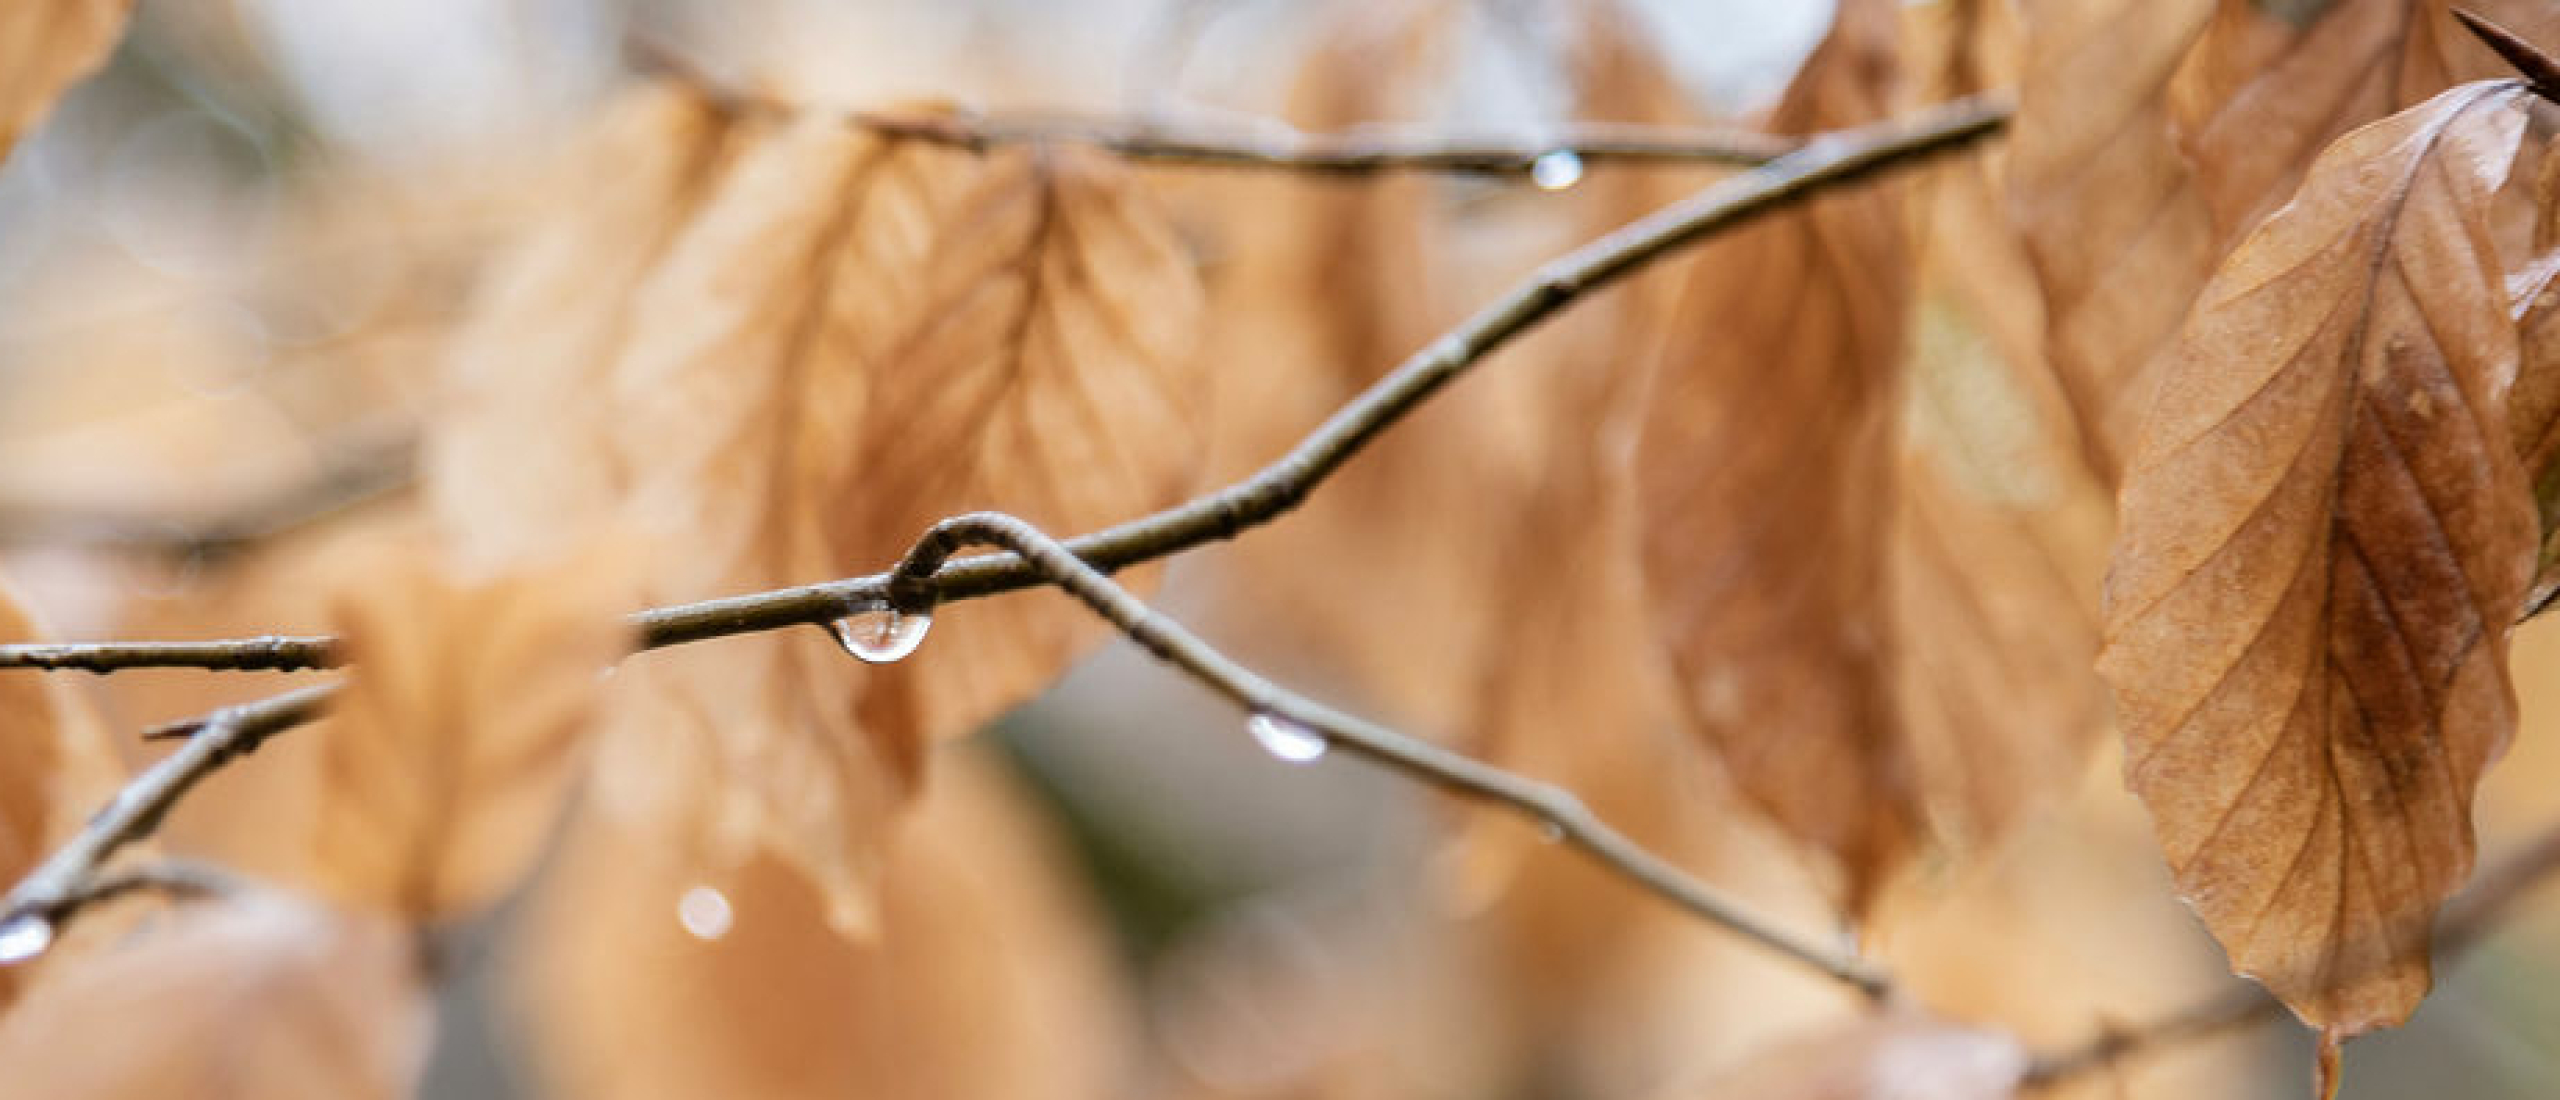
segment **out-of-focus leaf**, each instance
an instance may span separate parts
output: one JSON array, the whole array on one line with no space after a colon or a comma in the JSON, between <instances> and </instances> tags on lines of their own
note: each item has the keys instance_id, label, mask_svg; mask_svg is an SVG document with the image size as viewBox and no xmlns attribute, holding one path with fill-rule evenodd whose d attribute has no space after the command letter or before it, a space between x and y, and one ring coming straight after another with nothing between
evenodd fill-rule
<instances>
[{"instance_id":1,"label":"out-of-focus leaf","mask_svg":"<svg viewBox=\"0 0 2560 1100\"><path fill-rule=\"evenodd\" d=\"M629 480L630 520L662 549L646 596L661 603L871 571L893 562L934 517L979 508L1001 508L1063 533L1095 528L1177 501L1193 477L1201 441L1192 419L1204 365L1189 355L1200 299L1186 254L1128 175L1075 153L1018 148L988 155L873 136L816 113L753 135L633 300L631 328L610 377L610 430ZM1017 600L955 607L935 632L947 640L893 670L861 666L816 635L762 636L652 659L632 686L635 716L609 760L607 794L648 814L686 813L723 861L762 845L816 878L840 926L862 928L886 830L920 777L930 740L976 727L1055 676L1094 626L1064 603Z\"/></svg>"},{"instance_id":2,"label":"out-of-focus leaf","mask_svg":"<svg viewBox=\"0 0 2560 1100\"><path fill-rule=\"evenodd\" d=\"M594 814L580 824L539 893L507 967L546 1096L638 1100L708 1097L1005 1097L1020 1100L1076 1100L1119 1095L1130 1024L1097 930L1013 792L978 760L945 759L888 862L876 940L850 941L829 928L824 899L790 866L765 856L729 870L687 864L664 823L626 822Z\"/></svg>"},{"instance_id":3,"label":"out-of-focus leaf","mask_svg":"<svg viewBox=\"0 0 2560 1100\"><path fill-rule=\"evenodd\" d=\"M2526 606L2542 609L2560 589L2560 157L2545 149L2534 185L2537 212L2531 246L2536 256L2509 276L2511 310L2519 329L2519 365L2508 408L2513 444L2533 487L2543 537L2536 575Z\"/></svg>"},{"instance_id":4,"label":"out-of-focus leaf","mask_svg":"<svg viewBox=\"0 0 2560 1100\"><path fill-rule=\"evenodd\" d=\"M610 105L600 127L566 160L553 187L565 200L562 216L542 226L490 276L447 358L442 405L428 422L421 463L430 500L465 563L510 562L554 551L600 531L628 481L609 445L610 418L574 413L596 401L633 318L632 292L662 255L718 168L728 120L688 90L649 85Z\"/></svg>"},{"instance_id":5,"label":"out-of-focus leaf","mask_svg":"<svg viewBox=\"0 0 2560 1100\"><path fill-rule=\"evenodd\" d=\"M311 735L323 744L321 801L315 837L320 870L340 899L421 921L447 919L484 907L512 887L539 854L580 764L602 672L628 648L628 599L611 566L581 559L485 578L462 578L414 554L387 555L338 596L335 620L354 669L328 727Z\"/></svg>"},{"instance_id":6,"label":"out-of-focus leaf","mask_svg":"<svg viewBox=\"0 0 2560 1100\"><path fill-rule=\"evenodd\" d=\"M1839 859L1850 905L1858 910L1912 842L1918 799L1891 697L1892 657L1880 622L1903 324L1911 283L1900 199L1890 184L1811 200L1724 237L1701 251L1644 421L1635 461L1645 580L1691 715L1739 789L1793 835ZM1894 74L1895 5L1849 2L1778 108L1772 128L1799 133L1855 124L1888 112Z\"/></svg>"},{"instance_id":7,"label":"out-of-focus leaf","mask_svg":"<svg viewBox=\"0 0 2560 1100\"><path fill-rule=\"evenodd\" d=\"M2182 316L2188 299L2210 269L2210 229L2169 128L2165 88L2206 20L2211 0L2031 0L2023 6L2028 47L2010 146L2010 210L2044 286L2052 367L2071 399L2090 462L2111 480L2141 405L2139 373Z\"/></svg>"},{"instance_id":8,"label":"out-of-focus leaf","mask_svg":"<svg viewBox=\"0 0 2560 1100\"><path fill-rule=\"evenodd\" d=\"M104 61L117 42L133 4L131 0L19 0L0 12L0 157L4 157L21 136L36 126L68 86L82 79Z\"/></svg>"},{"instance_id":9,"label":"out-of-focus leaf","mask_svg":"<svg viewBox=\"0 0 2560 1100\"><path fill-rule=\"evenodd\" d=\"M176 926L68 966L0 1022L0 1055L10 1095L65 1100L138 1100L183 1097L205 1100L385 1100L407 1096L424 1061L431 1014L417 983L414 946L404 930L390 923L326 912L281 899L259 897L213 909L181 913Z\"/></svg>"},{"instance_id":10,"label":"out-of-focus leaf","mask_svg":"<svg viewBox=\"0 0 2560 1100\"><path fill-rule=\"evenodd\" d=\"M2315 163L2300 193L2222 265L2180 337L2126 480L2108 593L2106 675L2126 729L2128 782L2150 808L2177 883L2242 972L2258 978L2308 1022L2345 1035L2402 1021L2429 986L2428 935L2436 905L2467 877L2473 854L2469 794L2515 722L2504 651L2530 575L2536 534L2529 487L2510 443L2506 400L2518 353L2486 214L2524 125L2514 86L2468 85L2342 139Z\"/></svg>"},{"instance_id":11,"label":"out-of-focus leaf","mask_svg":"<svg viewBox=\"0 0 2560 1100\"><path fill-rule=\"evenodd\" d=\"M1697 1090L1681 1089L1681 1094L1706 1100L2003 1100L2016 1095L2028 1064L2027 1052L2012 1036L1917 1016L1894 1016L1851 1019L1776 1045Z\"/></svg>"}]
</instances>

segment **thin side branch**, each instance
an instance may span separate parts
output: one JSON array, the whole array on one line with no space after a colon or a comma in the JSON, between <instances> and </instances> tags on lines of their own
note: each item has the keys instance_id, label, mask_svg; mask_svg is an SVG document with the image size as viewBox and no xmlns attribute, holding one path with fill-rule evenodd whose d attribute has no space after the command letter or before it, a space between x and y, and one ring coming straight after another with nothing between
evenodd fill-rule
<instances>
[{"instance_id":1,"label":"thin side branch","mask_svg":"<svg viewBox=\"0 0 2560 1100\"><path fill-rule=\"evenodd\" d=\"M2011 112L2005 101L1978 97L1937 107L1898 121L1825 135L1760 169L1739 173L1559 258L1411 357L1343 407L1281 457L1243 480L1164 511L1066 542L1074 556L1108 573L1234 536L1288 512L1374 438L1499 348L1586 296L1707 236L1767 211L1981 139L2003 128ZM654 609L632 616L646 649L746 633L827 622L888 596L888 573ZM325 638L298 638L277 655L276 639L131 646L0 646L0 667L74 667L100 671L135 667L268 668L333 666L338 656ZM1041 582L1041 575L1010 554L962 558L934 574L932 602L947 602L1009 592Z\"/></svg>"},{"instance_id":2,"label":"thin side branch","mask_svg":"<svg viewBox=\"0 0 2560 1100\"><path fill-rule=\"evenodd\" d=\"M217 712L195 723L194 733L178 749L137 774L65 844L19 882L7 895L4 917L10 920L29 915L59 924L80 907L92 891L107 860L122 849L153 834L181 797L233 758L252 752L272 735L316 717L338 685L325 684L289 692Z\"/></svg>"},{"instance_id":3,"label":"thin side branch","mask_svg":"<svg viewBox=\"0 0 2560 1100\"><path fill-rule=\"evenodd\" d=\"M2243 982L2172 1015L2131 1028L2106 1030L2079 1047L2037 1057L2024 1081L2031 1088L2057 1086L2124 1061L2283 1017L2283 1004L2257 984ZM2475 878L2469 889L2448 903L2439 919L2434 944L2435 957L2447 966L2461 958L2512 912L2518 903L2560 869L2560 822L2543 830Z\"/></svg>"},{"instance_id":4,"label":"thin side branch","mask_svg":"<svg viewBox=\"0 0 2560 1100\"><path fill-rule=\"evenodd\" d=\"M1278 685L1224 655L1177 622L1162 615L1032 525L1009 515L982 512L945 519L931 528L890 576L893 592L926 592L952 553L972 544L996 545L1012 552L1028 569L1074 596L1162 661L1182 671L1247 712L1291 722L1409 778L1514 811L1531 819L1636 885L1705 920L1878 999L1890 991L1887 977L1867 963L1793 934L1646 849L1605 823L1569 791L1518 775L1321 704Z\"/></svg>"}]
</instances>

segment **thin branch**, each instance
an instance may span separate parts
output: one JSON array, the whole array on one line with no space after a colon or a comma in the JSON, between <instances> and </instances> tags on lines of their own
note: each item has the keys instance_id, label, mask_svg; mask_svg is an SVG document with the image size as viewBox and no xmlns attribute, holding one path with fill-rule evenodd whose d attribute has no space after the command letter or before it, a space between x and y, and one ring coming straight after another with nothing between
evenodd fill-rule
<instances>
[{"instance_id":1,"label":"thin branch","mask_svg":"<svg viewBox=\"0 0 2560 1100\"><path fill-rule=\"evenodd\" d=\"M0 646L0 667L85 671L102 674L122 669L149 667L179 667L223 671L292 671L335 667L340 663L334 638L325 636L264 636L224 640L155 642L148 641L71 644L20 644Z\"/></svg>"},{"instance_id":2,"label":"thin branch","mask_svg":"<svg viewBox=\"0 0 2560 1100\"><path fill-rule=\"evenodd\" d=\"M1016 517L983 511L937 522L891 575L890 589L910 599L934 589L934 578L952 554L966 545L985 544L1006 548L1045 580L1070 593L1162 661L1176 667L1249 713L1291 722L1409 778L1521 813L1640 887L1768 949L1879 999L1889 991L1888 979L1868 963L1794 935L1614 830L1567 790L1518 775L1321 704L1286 689L1225 656L1177 622L1159 614L1054 539ZM902 599L909 611L923 609Z\"/></svg>"},{"instance_id":3,"label":"thin branch","mask_svg":"<svg viewBox=\"0 0 2560 1100\"><path fill-rule=\"evenodd\" d=\"M1817 137L1797 151L1758 169L1734 175L1557 259L1410 358L1345 405L1283 456L1243 480L1164 511L1066 542L1075 556L1107 573L1231 537L1288 512L1374 438L1497 349L1584 297L1709 235L1769 210L1983 138L2005 126L2011 109L2000 99L1976 98L1935 107L1906 119ZM873 575L649 610L632 617L647 649L759 631L824 623L887 597L888 574ZM94 671L153 666L240 668L328 666L338 657L324 638L216 642L133 646L0 646L0 667L79 667ZM1040 582L1040 574L1009 554L965 558L934 574L934 603L1005 593Z\"/></svg>"},{"instance_id":4,"label":"thin branch","mask_svg":"<svg viewBox=\"0 0 2560 1100\"><path fill-rule=\"evenodd\" d=\"M1508 176L1531 176L1542 158L1570 154L1581 168L1609 164L1758 166L1799 149L1802 140L1752 131L1614 123L1578 123L1534 142L1488 138L1457 139L1368 128L1329 135L1304 133L1275 120L1257 119L1248 133L1211 131L1070 115L1009 115L854 112L848 121L877 133L979 150L1011 144L1071 144L1095 147L1127 160L1170 166L1286 170L1333 175L1367 175L1393 170Z\"/></svg>"},{"instance_id":5,"label":"thin branch","mask_svg":"<svg viewBox=\"0 0 2560 1100\"><path fill-rule=\"evenodd\" d=\"M138 773L64 845L20 881L6 897L5 919L30 916L59 924L81 904L108 859L127 846L151 835L182 796L233 758L253 751L272 735L316 717L338 685L325 684L289 692L217 712L195 723L194 734L176 750Z\"/></svg>"},{"instance_id":6,"label":"thin branch","mask_svg":"<svg viewBox=\"0 0 2560 1100\"><path fill-rule=\"evenodd\" d=\"M2125 1060L2281 1018L2285 1009L2279 1000L2254 983L2238 983L2180 1012L2133 1028L2105 1030L2082 1046L2037 1057L2024 1082L2033 1089L2056 1086ZM2464 956L2504 919L2526 895L2560 869L2560 825L2554 823L2476 877L2469 888L2445 906L2438 923L2433 947L2436 957L2449 965Z\"/></svg>"},{"instance_id":7,"label":"thin branch","mask_svg":"<svg viewBox=\"0 0 2560 1100\"><path fill-rule=\"evenodd\" d=\"M940 143L977 151L1006 144L1070 144L1094 147L1131 161L1172 166L1302 171L1322 174L1359 175L1398 170L1528 176L1544 156L1572 153L1582 165L1614 163L1757 166L1801 148L1799 139L1734 128L1699 128L1620 124L1578 124L1534 141L1398 133L1373 128L1332 135L1306 134L1276 119L1254 118L1238 132L1205 130L1196 126L1047 112L998 115L960 110L930 113L915 111L853 111L845 121L881 134ZM741 87L708 72L681 51L642 35L625 41L627 59L637 71L661 75L681 83L724 111L759 114L797 113L806 107Z\"/></svg>"},{"instance_id":8,"label":"thin branch","mask_svg":"<svg viewBox=\"0 0 2560 1100\"><path fill-rule=\"evenodd\" d=\"M59 926L80 911L133 894L156 894L174 900L201 900L231 898L247 892L246 881L232 872L207 862L172 858L96 875L81 889L61 900L50 912L48 919Z\"/></svg>"}]
</instances>

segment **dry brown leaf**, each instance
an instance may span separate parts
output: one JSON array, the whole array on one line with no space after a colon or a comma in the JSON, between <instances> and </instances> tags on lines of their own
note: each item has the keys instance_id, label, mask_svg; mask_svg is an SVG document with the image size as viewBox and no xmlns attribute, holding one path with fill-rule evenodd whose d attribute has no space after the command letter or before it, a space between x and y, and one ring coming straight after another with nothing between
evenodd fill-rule
<instances>
[{"instance_id":1,"label":"dry brown leaf","mask_svg":"<svg viewBox=\"0 0 2560 1100\"><path fill-rule=\"evenodd\" d=\"M1846 1020L1772 1047L1700 1089L1682 1089L1680 1095L1701 1100L2003 1100L2016 1095L2028 1065L2027 1051L2010 1035L1916 1016L1899 1015Z\"/></svg>"},{"instance_id":2,"label":"dry brown leaf","mask_svg":"<svg viewBox=\"0 0 2560 1100\"><path fill-rule=\"evenodd\" d=\"M2090 464L2112 481L2119 457L2129 448L2140 407L2138 374L2184 313L2186 301L2210 270L2210 229L2202 206L2187 185L2187 170L2169 131L2164 89L2201 28L2212 0L2030 0L2024 7L2028 47L2010 145L2011 213L2042 282L2049 325L2049 349L2055 375L2069 395Z\"/></svg>"},{"instance_id":3,"label":"dry brown leaf","mask_svg":"<svg viewBox=\"0 0 2560 1100\"><path fill-rule=\"evenodd\" d=\"M1482 595L1492 580L1501 502L1511 500L1529 459L1504 436L1498 395L1473 385L1455 387L1388 432L1288 517L1221 553L1222 583L1234 594L1204 627L1233 635L1248 659L1321 655L1325 673L1356 686L1380 712L1421 727L1442 728L1462 720L1492 614ZM1229 183L1217 215L1231 237L1217 285L1207 351L1217 362L1214 471L1237 477L1269 462L1380 374L1424 346L1457 315L1446 256L1463 238L1449 222L1444 181L1409 172L1346 180L1274 172ZM1321 133L1412 121L1427 108L1433 84L1460 64L1463 7L1437 0L1333 4L1288 93L1284 114L1293 125ZM1449 454L1476 455L1477 461L1449 464Z\"/></svg>"},{"instance_id":4,"label":"dry brown leaf","mask_svg":"<svg viewBox=\"0 0 2560 1100\"><path fill-rule=\"evenodd\" d=\"M311 735L323 743L321 800L315 836L320 871L339 900L421 921L453 919L489 905L513 887L539 855L581 763L602 672L632 644L621 618L630 602L612 564L575 559L486 578L457 577L441 565L410 553L385 556L337 595L334 620L354 669L327 728Z\"/></svg>"},{"instance_id":5,"label":"dry brown leaf","mask_svg":"<svg viewBox=\"0 0 2560 1100\"><path fill-rule=\"evenodd\" d=\"M407 1096L425 1060L431 1012L418 984L412 940L391 922L333 914L279 898L256 897L222 907L181 913L177 925L66 968L0 1022L0 1065L8 1066L8 1094L54 1100L151 1100L180 1096L201 1100L388 1100Z\"/></svg>"},{"instance_id":6,"label":"dry brown leaf","mask_svg":"<svg viewBox=\"0 0 2560 1100\"><path fill-rule=\"evenodd\" d=\"M2429 985L2427 938L2436 905L2467 876L2473 853L2469 794L2515 721L2503 653L2531 569L2535 530L2528 485L2509 444L2505 400L2517 353L2486 213L2523 128L2512 85L2469 85L2344 138L2314 165L2300 193L2223 264L2179 338L2125 485L2108 595L2106 675L2126 730L2128 782L2150 808L2176 881L2242 972L2257 977L2307 1021L2347 1034L2402 1021Z\"/></svg>"},{"instance_id":7,"label":"dry brown leaf","mask_svg":"<svg viewBox=\"0 0 2560 1100\"><path fill-rule=\"evenodd\" d=\"M2167 345L2214 262L2293 188L2314 154L2342 133L2441 91L2455 72L2480 72L2480 48L2455 26L2439 0L2333 0L2297 4L2044 0L2029 5L2030 47L2015 135L2011 206L2045 286L2054 367L2068 392L2093 466L2112 483L2133 442Z\"/></svg>"},{"instance_id":8,"label":"dry brown leaf","mask_svg":"<svg viewBox=\"0 0 2560 1100\"><path fill-rule=\"evenodd\" d=\"M1072 1100L1113 1095L1129 1039L1127 1008L1111 979L1104 942L1013 792L981 760L945 759L889 863L876 942L851 942L829 928L822 899L792 867L762 856L730 872L686 864L666 823L618 822L598 815L582 822L537 896L507 967L531 1042L528 1051L550 1097L579 1098L1007 1097L1016 1100Z\"/></svg>"},{"instance_id":9,"label":"dry brown leaf","mask_svg":"<svg viewBox=\"0 0 2560 1100\"><path fill-rule=\"evenodd\" d=\"M1851 907L1859 910L1911 842L1918 808L1891 696L1882 588L1903 324L1911 280L1897 191L1872 187L1804 203L1732 234L1701 250L1645 419L1635 461L1645 579L1691 715L1739 788L1791 834L1839 858ZM1869 1L1844 5L1831 35L1811 57L1773 119L1773 129L1798 133L1854 124L1887 113L1894 67L1895 5Z\"/></svg>"},{"instance_id":10,"label":"dry brown leaf","mask_svg":"<svg viewBox=\"0 0 2560 1100\"><path fill-rule=\"evenodd\" d=\"M662 603L877 570L893 562L935 517L984 507L1012 511L1061 533L1093 529L1175 502L1193 478L1201 441L1191 419L1205 366L1189 355L1200 302L1188 256L1129 176L1074 153L1019 148L982 157L930 144L884 140L815 114L755 135L635 297L632 327L611 377L612 432L631 482L630 516L665 552L646 595ZM937 633L961 638L892 669L865 668L816 635L762 636L651 659L633 688L636 717L605 777L645 813L685 812L704 823L711 851L727 861L761 844L816 878L843 928L862 928L884 833L920 776L930 740L976 727L1054 677L1094 627L1063 601L1011 600L955 607Z\"/></svg>"},{"instance_id":11,"label":"dry brown leaf","mask_svg":"<svg viewBox=\"0 0 2560 1100\"><path fill-rule=\"evenodd\" d=\"M103 63L116 45L134 0L19 0L0 13L0 158L4 158L20 137L37 126L64 90Z\"/></svg>"},{"instance_id":12,"label":"dry brown leaf","mask_svg":"<svg viewBox=\"0 0 2560 1100\"><path fill-rule=\"evenodd\" d=\"M632 293L681 227L717 168L728 121L692 91L651 84L609 105L598 129L568 159L555 188L568 199L563 216L543 226L490 275L447 357L441 408L427 421L421 464L429 497L461 559L474 566L540 556L598 532L627 481L611 450L607 417L563 415L594 403L633 319Z\"/></svg>"}]
</instances>

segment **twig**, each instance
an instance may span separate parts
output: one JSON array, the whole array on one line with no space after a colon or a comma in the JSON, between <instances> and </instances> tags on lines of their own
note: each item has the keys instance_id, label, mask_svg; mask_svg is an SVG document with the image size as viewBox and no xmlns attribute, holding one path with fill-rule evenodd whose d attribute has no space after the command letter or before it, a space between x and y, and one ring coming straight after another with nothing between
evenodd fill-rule
<instances>
[{"instance_id":1,"label":"twig","mask_svg":"<svg viewBox=\"0 0 2560 1100\"><path fill-rule=\"evenodd\" d=\"M1223 133L1069 115L1009 115L854 112L848 121L874 132L979 150L1010 144L1073 144L1095 147L1132 161L1183 167L1279 169L1335 175L1363 175L1389 171L1419 171L1487 175L1530 175L1543 157L1570 155L1583 167L1607 164L1757 166L1799 149L1801 140L1752 131L1614 123L1579 123L1539 141L1461 139L1369 129L1326 135L1304 133L1274 120L1256 120L1251 133Z\"/></svg>"},{"instance_id":2,"label":"twig","mask_svg":"<svg viewBox=\"0 0 2560 1100\"><path fill-rule=\"evenodd\" d=\"M151 893L177 900L222 899L246 893L245 879L223 868L198 861L172 858L96 875L84 887L62 899L50 912L48 919L59 925L76 913L131 894Z\"/></svg>"},{"instance_id":3,"label":"twig","mask_svg":"<svg viewBox=\"0 0 2560 1100\"><path fill-rule=\"evenodd\" d=\"M1162 661L1185 672L1247 712L1293 723L1405 776L1521 813L1639 886L1695 915L1878 999L1888 993L1888 978L1864 961L1799 938L1617 832L1565 789L1538 782L1325 706L1279 686L1226 656L1173 620L1161 615L1054 539L1016 517L984 512L948 518L934 525L891 575L890 587L907 611L923 610L912 601L935 588L933 579L952 553L971 544L996 545L1012 552L1032 571L1070 593Z\"/></svg>"},{"instance_id":4,"label":"twig","mask_svg":"<svg viewBox=\"0 0 2560 1100\"><path fill-rule=\"evenodd\" d=\"M1987 136L2005 125L2011 110L2002 100L1977 98L1935 107L1903 120L1826 135L1759 169L1737 174L1559 258L1411 357L1332 415L1282 457L1242 480L1173 508L1066 542L1076 557L1107 572L1234 536L1286 513L1380 433L1496 350L1581 298L1687 245L1760 213ZM888 574L867 576L655 609L632 616L646 649L750 632L824 623L887 597ZM108 646L0 646L0 666L110 669L158 666L247 668L275 658L225 648L273 652L275 638L123 648ZM934 575L935 603L1003 593L1038 583L1041 576L1011 555L993 554L958 560ZM325 638L299 638L286 650L306 668L335 663Z\"/></svg>"},{"instance_id":5,"label":"twig","mask_svg":"<svg viewBox=\"0 0 2560 1100\"><path fill-rule=\"evenodd\" d=\"M119 850L154 833L169 810L188 791L232 758L254 751L271 735L315 717L338 685L325 684L289 692L217 712L195 723L194 734L176 750L138 773L63 846L11 889L0 917L9 922L27 916L60 924L92 888L104 863Z\"/></svg>"},{"instance_id":6,"label":"twig","mask_svg":"<svg viewBox=\"0 0 2560 1100\"><path fill-rule=\"evenodd\" d=\"M1582 163L1763 165L1802 147L1798 139L1733 128L1695 128L1618 124L1579 124L1535 142L1392 133L1373 129L1330 135L1307 134L1275 119L1254 119L1243 133L1052 112L993 115L968 111L856 111L845 114L847 123L884 134L979 150L1010 144L1078 144L1102 149L1126 160L1175 166L1288 170L1349 175L1404 170L1506 175L1532 174L1540 157L1571 153ZM763 114L797 112L805 107L740 87L704 70L681 51L643 35L625 41L626 58L636 70L676 80L724 111Z\"/></svg>"},{"instance_id":7,"label":"twig","mask_svg":"<svg viewBox=\"0 0 2560 1100\"><path fill-rule=\"evenodd\" d=\"M2503 27L2468 10L2457 8L2452 13L2474 36L2497 53L2520 73L2538 96L2550 102L2560 103L2560 63L2531 43Z\"/></svg>"},{"instance_id":8,"label":"twig","mask_svg":"<svg viewBox=\"0 0 2560 1100\"><path fill-rule=\"evenodd\" d=\"M76 644L21 644L0 646L0 667L87 671L101 674L121 669L148 667L180 667L226 671L291 671L334 667L340 663L334 639L326 636L267 636L223 640L156 642L143 641Z\"/></svg>"},{"instance_id":9,"label":"twig","mask_svg":"<svg viewBox=\"0 0 2560 1100\"><path fill-rule=\"evenodd\" d=\"M2023 1082L2031 1088L2051 1087L2130 1058L2280 1018L2284 1013L2283 1003L2254 983L2240 983L2178 1013L2133 1028L2105 1030L2084 1045L2036 1058ZM2438 922L2433 951L2447 965L2460 959L2506 916L2522 898L2560 869L2560 824L2553 824L2476 877L2470 888L2447 904Z\"/></svg>"}]
</instances>

